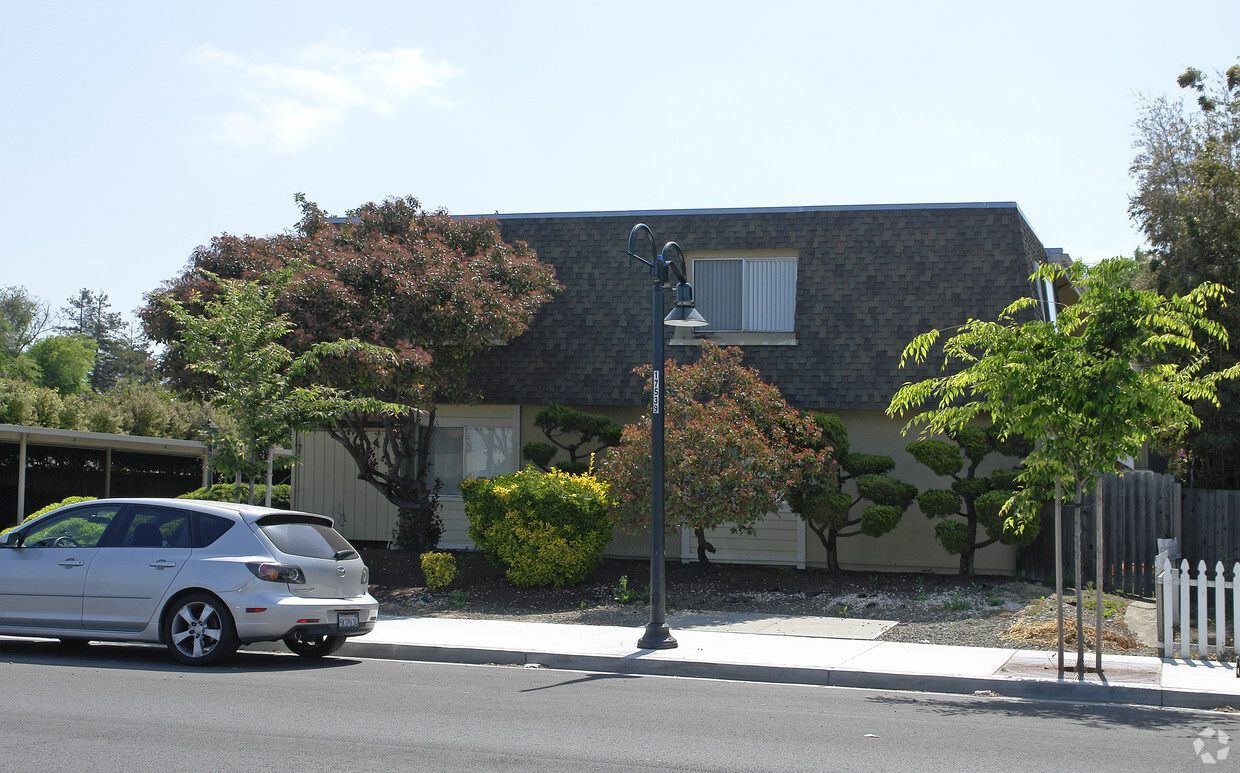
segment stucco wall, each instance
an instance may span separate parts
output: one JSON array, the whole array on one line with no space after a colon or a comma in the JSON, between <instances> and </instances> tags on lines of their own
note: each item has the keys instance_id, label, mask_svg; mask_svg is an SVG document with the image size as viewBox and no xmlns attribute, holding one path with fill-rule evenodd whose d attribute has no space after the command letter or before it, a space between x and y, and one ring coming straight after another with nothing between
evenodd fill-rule
<instances>
[{"instance_id":1,"label":"stucco wall","mask_svg":"<svg viewBox=\"0 0 1240 773\"><path fill-rule=\"evenodd\" d=\"M294 474L294 496L300 508L334 516L343 535L354 540L387 542L396 524L396 510L370 485L357 479L355 464L341 445L322 432L298 436L299 459ZM839 540L839 558L842 569L865 571L928 571L952 574L958 570L959 558L946 553L934 538L935 521L925 518L914 503L895 530L877 539L860 535ZM826 566L826 551L815 534L796 517L786 511L771 518L752 537L732 535L726 529L711 531L708 537L720 552L711 556L712 561ZM849 432L852 452L891 455L897 464L891 475L917 486L918 490L947 487L951 479L936 477L903 450L914 437L900 435L900 424L878 411L855 411L839 413ZM517 425L517 448L531 440L545 440L533 420L541 406L440 407L439 416L443 422L472 419L511 420ZM454 549L472 547L467 534L468 525L459 495L441 496L441 516L446 527L441 546ZM984 574L1014 574L1016 549L996 544L977 553L976 570ZM649 535L616 534L606 554L621 557L648 557ZM668 535L666 549L669 560L696 560L696 544L691 534L674 533ZM610 416L621 423L636 421L643 412L641 408L590 409ZM1013 460L988 459L982 474Z\"/></svg>"}]
</instances>

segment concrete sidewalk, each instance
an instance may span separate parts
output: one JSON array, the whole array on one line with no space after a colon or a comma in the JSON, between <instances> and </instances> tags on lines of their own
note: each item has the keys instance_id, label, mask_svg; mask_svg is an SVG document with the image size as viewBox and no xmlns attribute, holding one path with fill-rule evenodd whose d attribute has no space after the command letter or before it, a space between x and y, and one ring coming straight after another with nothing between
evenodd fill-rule
<instances>
[{"instance_id":1,"label":"concrete sidewalk","mask_svg":"<svg viewBox=\"0 0 1240 773\"><path fill-rule=\"evenodd\" d=\"M882 642L874 640L892 621L841 621L835 618L789 618L714 616L704 619L669 619L678 648L666 650L639 650L640 628L426 617L382 618L372 633L350 639L339 654L346 656L479 664L504 664L639 675L679 676L814 685L952 693L1206 709L1240 706L1240 683L1233 664L1135 656L1103 655L1103 674L1087 673L1081 678L1071 669L1060 680L1054 652ZM842 623L867 624L855 631L830 627ZM1065 655L1069 669L1076 664L1074 650ZM1093 667L1094 657L1089 654L1085 665Z\"/></svg>"}]
</instances>

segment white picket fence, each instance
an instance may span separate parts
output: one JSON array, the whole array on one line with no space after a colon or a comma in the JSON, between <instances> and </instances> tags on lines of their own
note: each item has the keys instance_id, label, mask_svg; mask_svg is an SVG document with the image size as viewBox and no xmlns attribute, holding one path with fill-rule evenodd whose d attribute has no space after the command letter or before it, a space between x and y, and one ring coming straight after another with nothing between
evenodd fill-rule
<instances>
[{"instance_id":1,"label":"white picket fence","mask_svg":"<svg viewBox=\"0 0 1240 773\"><path fill-rule=\"evenodd\" d=\"M1165 657L1174 657L1174 633L1177 628L1180 632L1180 658L1190 659L1194 646L1199 658L1205 658L1212 650L1219 659L1232 647L1228 647L1228 622L1231 621L1231 641L1240 642L1240 593L1233 593L1230 616L1227 609L1226 592L1236 587L1235 578L1240 577L1240 561L1234 564L1231 572L1232 582L1227 581L1223 562L1216 562L1213 579L1209 579L1206 561L1199 561L1195 577L1191 575L1189 561L1181 560L1178 569L1166 553L1160 553L1157 564L1156 599L1158 638ZM1194 593L1196 597L1196 627L1189 613ZM1212 635L1210 621L1214 622Z\"/></svg>"}]
</instances>

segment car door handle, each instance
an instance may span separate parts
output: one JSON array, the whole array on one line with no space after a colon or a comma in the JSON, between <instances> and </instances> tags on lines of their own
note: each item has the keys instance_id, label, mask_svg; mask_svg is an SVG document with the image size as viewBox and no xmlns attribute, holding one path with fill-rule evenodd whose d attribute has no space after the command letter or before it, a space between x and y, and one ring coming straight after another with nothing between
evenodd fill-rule
<instances>
[{"instance_id":1,"label":"car door handle","mask_svg":"<svg viewBox=\"0 0 1240 773\"><path fill-rule=\"evenodd\" d=\"M59 566L69 567L67 568L83 566L85 564L81 561L73 558L69 558L59 562Z\"/></svg>"},{"instance_id":2,"label":"car door handle","mask_svg":"<svg viewBox=\"0 0 1240 773\"><path fill-rule=\"evenodd\" d=\"M160 569L167 568L171 568L176 566L175 562L163 559L161 559L156 561L149 564L151 567Z\"/></svg>"}]
</instances>

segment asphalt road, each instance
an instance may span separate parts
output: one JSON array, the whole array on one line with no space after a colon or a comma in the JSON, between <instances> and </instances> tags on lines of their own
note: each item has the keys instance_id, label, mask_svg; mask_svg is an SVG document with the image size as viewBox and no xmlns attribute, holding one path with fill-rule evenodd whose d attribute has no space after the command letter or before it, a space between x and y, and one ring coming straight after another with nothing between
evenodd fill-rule
<instances>
[{"instance_id":1,"label":"asphalt road","mask_svg":"<svg viewBox=\"0 0 1240 773\"><path fill-rule=\"evenodd\" d=\"M0 640L0 770L42 771L239 770L312 771L608 771L675 770L712 771L938 770L1171 771L1240 769L1240 752L1211 766L1203 764L1193 745L1200 740L1203 753L1220 755L1219 730L1240 743L1240 722L1234 714L1117 706L1088 705L685 679L607 675L522 668L330 659L315 664L290 656L243 652L227 667L204 670L178 666L155 648L93 645L82 655L53 644Z\"/></svg>"}]
</instances>

